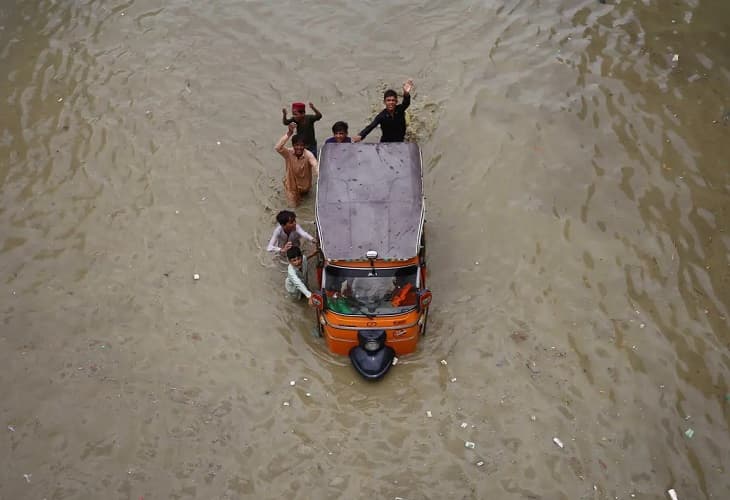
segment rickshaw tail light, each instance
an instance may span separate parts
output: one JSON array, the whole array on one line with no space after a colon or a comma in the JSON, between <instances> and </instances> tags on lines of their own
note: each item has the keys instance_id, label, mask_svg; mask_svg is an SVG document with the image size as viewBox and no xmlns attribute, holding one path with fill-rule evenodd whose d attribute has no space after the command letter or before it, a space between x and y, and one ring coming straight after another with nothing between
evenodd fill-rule
<instances>
[{"instance_id":1,"label":"rickshaw tail light","mask_svg":"<svg viewBox=\"0 0 730 500\"><path fill-rule=\"evenodd\" d=\"M312 303L317 309L321 310L323 307L323 298L321 294L319 293L312 293L311 297Z\"/></svg>"},{"instance_id":2,"label":"rickshaw tail light","mask_svg":"<svg viewBox=\"0 0 730 500\"><path fill-rule=\"evenodd\" d=\"M368 353L373 353L378 351L385 346L386 338L386 332L383 330L360 330L358 334L359 345Z\"/></svg>"},{"instance_id":3,"label":"rickshaw tail light","mask_svg":"<svg viewBox=\"0 0 730 500\"><path fill-rule=\"evenodd\" d=\"M429 306L432 300L432 294L429 290L425 289L420 295L420 308L423 309Z\"/></svg>"}]
</instances>

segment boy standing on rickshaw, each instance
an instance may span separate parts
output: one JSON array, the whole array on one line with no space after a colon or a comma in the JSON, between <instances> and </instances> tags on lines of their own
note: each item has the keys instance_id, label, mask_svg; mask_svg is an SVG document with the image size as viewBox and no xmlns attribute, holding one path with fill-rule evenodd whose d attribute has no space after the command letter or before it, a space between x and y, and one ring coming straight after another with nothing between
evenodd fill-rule
<instances>
[{"instance_id":1,"label":"boy standing on rickshaw","mask_svg":"<svg viewBox=\"0 0 730 500\"><path fill-rule=\"evenodd\" d=\"M410 92L413 88L413 81L409 79L403 85L403 102L399 105L397 93L393 90L389 89L384 92L384 100L385 108L374 118L372 122L361 131L359 135L353 137L352 141L356 143L362 141L376 126L380 125L382 134L380 142L403 142L404 140L407 126L405 112L410 104Z\"/></svg>"}]
</instances>

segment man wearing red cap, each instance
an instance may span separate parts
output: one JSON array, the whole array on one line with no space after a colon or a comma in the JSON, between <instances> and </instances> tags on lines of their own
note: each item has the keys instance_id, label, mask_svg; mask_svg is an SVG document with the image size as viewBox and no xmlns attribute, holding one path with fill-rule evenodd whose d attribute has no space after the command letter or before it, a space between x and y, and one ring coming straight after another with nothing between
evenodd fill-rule
<instances>
[{"instance_id":1,"label":"man wearing red cap","mask_svg":"<svg viewBox=\"0 0 730 500\"><path fill-rule=\"evenodd\" d=\"M301 102L294 102L292 105L292 118L287 118L286 108L282 109L283 118L282 122L286 127L291 123L296 123L297 127L297 135L301 137L304 141L306 149L310 151L317 158L317 144L314 127L314 123L322 118L322 115L310 101L309 106L315 114L305 114L305 104Z\"/></svg>"},{"instance_id":2,"label":"man wearing red cap","mask_svg":"<svg viewBox=\"0 0 730 500\"><path fill-rule=\"evenodd\" d=\"M285 170L284 185L288 202L292 207L296 207L301 200L302 196L306 195L310 190L313 184L313 177L318 175L318 161L310 151L306 150L304 141L299 134L294 135L294 131L297 127L293 122L288 125L287 133L276 143L275 150L285 159ZM290 137L292 142L292 148L285 147Z\"/></svg>"}]
</instances>

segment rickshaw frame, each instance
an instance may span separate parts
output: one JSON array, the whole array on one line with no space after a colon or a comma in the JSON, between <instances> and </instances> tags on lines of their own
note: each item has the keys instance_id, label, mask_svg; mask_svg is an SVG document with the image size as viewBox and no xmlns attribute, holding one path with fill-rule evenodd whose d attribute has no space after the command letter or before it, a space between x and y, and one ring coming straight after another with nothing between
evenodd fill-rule
<instances>
[{"instance_id":1,"label":"rickshaw frame","mask_svg":"<svg viewBox=\"0 0 730 500\"><path fill-rule=\"evenodd\" d=\"M367 379L379 379L387 373L396 355L404 355L414 352L419 339L425 333L431 294L426 285L425 241L424 237L425 211L421 149L415 143L382 143L332 144L323 145L320 151L320 171L317 182L315 219L321 247L317 273L318 288L313 297L320 332L331 352L349 356L356 370ZM398 312L376 314L371 311L346 314L327 307L333 292L324 288L328 269L339 272L362 272L369 269L367 277L377 277L378 270L384 274L393 273L394 287L398 271L411 272L415 266L415 285L411 287L413 304L407 304Z\"/></svg>"}]
</instances>

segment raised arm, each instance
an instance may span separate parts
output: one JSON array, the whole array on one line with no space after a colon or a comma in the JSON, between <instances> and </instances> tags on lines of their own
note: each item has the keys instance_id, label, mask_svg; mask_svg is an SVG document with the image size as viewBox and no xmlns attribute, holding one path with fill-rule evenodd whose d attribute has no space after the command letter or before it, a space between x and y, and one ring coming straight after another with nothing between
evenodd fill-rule
<instances>
[{"instance_id":1,"label":"raised arm","mask_svg":"<svg viewBox=\"0 0 730 500\"><path fill-rule=\"evenodd\" d=\"M292 122L293 119L291 119L287 118L287 112L286 108L282 108L282 122L285 126Z\"/></svg>"},{"instance_id":2,"label":"raised arm","mask_svg":"<svg viewBox=\"0 0 730 500\"><path fill-rule=\"evenodd\" d=\"M314 115L313 121L317 121L321 119L322 117L322 115L320 111L316 108L312 102L308 102L309 106L315 114Z\"/></svg>"},{"instance_id":3,"label":"raised arm","mask_svg":"<svg viewBox=\"0 0 730 500\"><path fill-rule=\"evenodd\" d=\"M411 99L410 93L414 86L412 79L408 79L403 85L403 99L401 105L402 110L405 111L409 107Z\"/></svg>"},{"instance_id":4,"label":"raised arm","mask_svg":"<svg viewBox=\"0 0 730 500\"><path fill-rule=\"evenodd\" d=\"M279 154L285 158L287 158L289 153L285 146L286 144L293 134L296 127L295 123L290 123L286 132L275 145L275 149Z\"/></svg>"}]
</instances>

